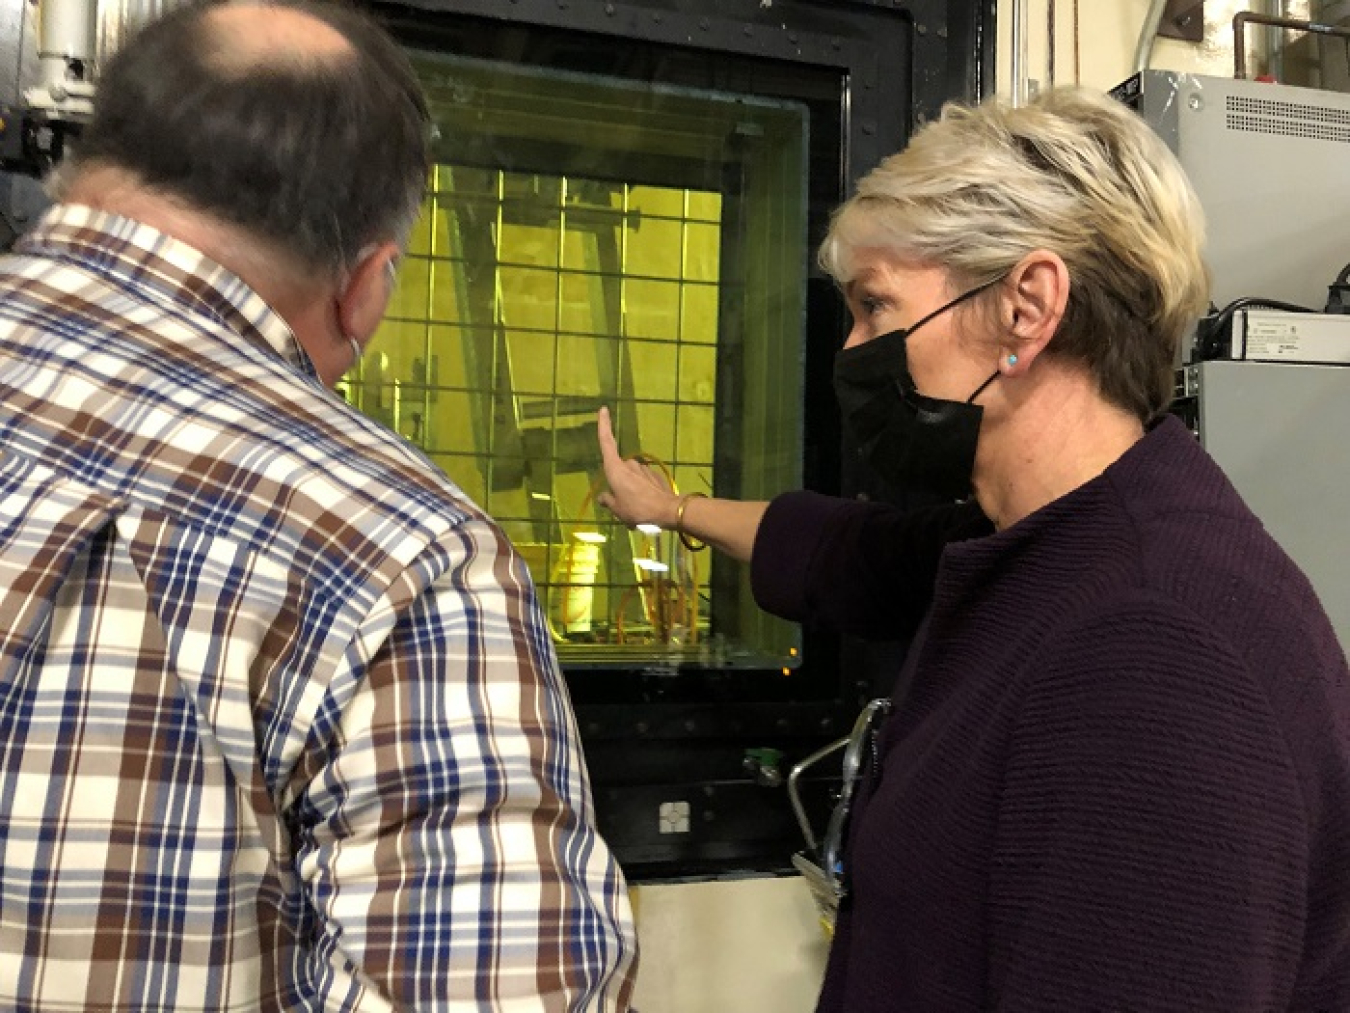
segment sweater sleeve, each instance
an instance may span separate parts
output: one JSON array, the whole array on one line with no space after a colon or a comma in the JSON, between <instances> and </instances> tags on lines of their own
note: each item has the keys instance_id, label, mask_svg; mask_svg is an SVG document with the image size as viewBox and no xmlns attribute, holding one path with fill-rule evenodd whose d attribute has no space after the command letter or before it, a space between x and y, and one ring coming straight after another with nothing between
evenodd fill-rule
<instances>
[{"instance_id":1,"label":"sweater sleeve","mask_svg":"<svg viewBox=\"0 0 1350 1013\"><path fill-rule=\"evenodd\" d=\"M1238 656L1197 618L1178 614L1177 606L1139 596L1055 639L1027 690L1012 737L999 813L990 887L989 1009L1007 1012L1058 1009L1245 1013L1287 1008L1302 947L1308 863L1306 817L1293 765L1267 701Z\"/></svg>"},{"instance_id":2,"label":"sweater sleeve","mask_svg":"<svg viewBox=\"0 0 1350 1013\"><path fill-rule=\"evenodd\" d=\"M897 639L910 636L930 603L942 548L951 541L988 534L993 528L973 502L906 511L882 504L855 501L808 492L789 492L772 500L759 527L751 560L752 587L758 604L768 612L790 620L818 624L838 632L870 638Z\"/></svg>"}]
</instances>

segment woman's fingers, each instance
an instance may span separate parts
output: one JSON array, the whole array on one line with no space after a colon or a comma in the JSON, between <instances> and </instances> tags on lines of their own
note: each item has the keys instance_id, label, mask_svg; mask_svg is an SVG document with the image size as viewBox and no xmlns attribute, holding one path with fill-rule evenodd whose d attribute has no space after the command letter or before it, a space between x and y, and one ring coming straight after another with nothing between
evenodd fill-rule
<instances>
[{"instance_id":1,"label":"woman's fingers","mask_svg":"<svg viewBox=\"0 0 1350 1013\"><path fill-rule=\"evenodd\" d=\"M608 475L612 466L622 465L622 461L612 429L611 418L607 407L600 407L597 418L597 432L604 469Z\"/></svg>"},{"instance_id":2,"label":"woman's fingers","mask_svg":"<svg viewBox=\"0 0 1350 1013\"><path fill-rule=\"evenodd\" d=\"M629 526L649 522L660 523L674 497L669 485L659 472L639 458L626 459L620 456L608 408L601 407L597 415L597 433L608 490L597 494L596 502Z\"/></svg>"}]
</instances>

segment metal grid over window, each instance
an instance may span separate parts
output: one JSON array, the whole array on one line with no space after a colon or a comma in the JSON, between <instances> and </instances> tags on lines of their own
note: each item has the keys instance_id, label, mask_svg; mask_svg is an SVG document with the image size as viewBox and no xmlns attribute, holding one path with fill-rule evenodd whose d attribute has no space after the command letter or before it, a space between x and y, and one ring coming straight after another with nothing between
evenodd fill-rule
<instances>
[{"instance_id":1,"label":"metal grid over window","mask_svg":"<svg viewBox=\"0 0 1350 1013\"><path fill-rule=\"evenodd\" d=\"M504 526L531 568L559 644L674 650L694 649L711 626L707 595L696 560L667 532L628 532L594 507L600 468L594 437L595 411L608 404L635 444L680 491L711 492L713 485L722 199L714 192L439 164L420 221L411 241L383 327L348 387L354 403L420 446Z\"/></svg>"}]
</instances>

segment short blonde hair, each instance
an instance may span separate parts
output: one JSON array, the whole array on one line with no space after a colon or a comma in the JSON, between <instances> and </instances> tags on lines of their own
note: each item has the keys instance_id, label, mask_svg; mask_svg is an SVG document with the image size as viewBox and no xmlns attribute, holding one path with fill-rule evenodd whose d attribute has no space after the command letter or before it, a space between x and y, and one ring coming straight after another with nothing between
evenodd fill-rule
<instances>
[{"instance_id":1,"label":"short blonde hair","mask_svg":"<svg viewBox=\"0 0 1350 1013\"><path fill-rule=\"evenodd\" d=\"M1067 263L1071 291L1065 317L1046 351L1087 365L1105 398L1147 421L1171 402L1176 348L1208 303L1211 276L1203 259L1204 219L1198 200L1173 154L1134 112L1107 96L1075 87L1043 92L1025 106L1015 108L996 98L976 106L948 105L938 120L918 130L905 150L887 159L860 181L857 194L837 210L820 252L820 265L840 283L852 278L854 250L879 246L905 257L942 266L965 286L998 280L1034 249L1052 250Z\"/></svg>"}]
</instances>

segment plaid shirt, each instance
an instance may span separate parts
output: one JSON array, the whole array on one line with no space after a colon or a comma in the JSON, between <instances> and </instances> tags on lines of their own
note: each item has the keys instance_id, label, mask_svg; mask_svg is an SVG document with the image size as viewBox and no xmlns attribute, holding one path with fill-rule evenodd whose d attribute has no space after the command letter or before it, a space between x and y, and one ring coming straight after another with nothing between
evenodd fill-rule
<instances>
[{"instance_id":1,"label":"plaid shirt","mask_svg":"<svg viewBox=\"0 0 1350 1013\"><path fill-rule=\"evenodd\" d=\"M527 571L498 528L422 455L324 389L288 327L242 282L181 243L125 218L57 206L0 266L0 1009L33 1010L626 1010L636 950L623 876L597 833L572 713Z\"/></svg>"}]
</instances>

